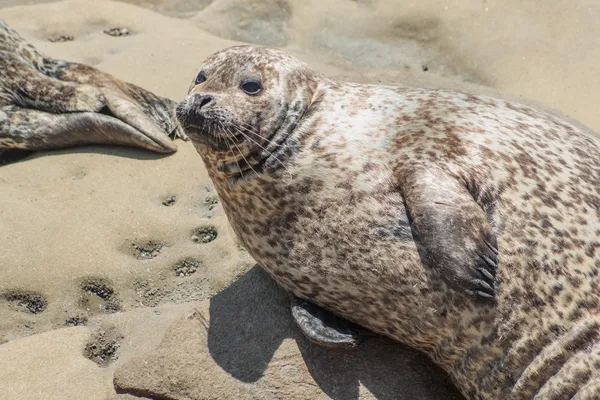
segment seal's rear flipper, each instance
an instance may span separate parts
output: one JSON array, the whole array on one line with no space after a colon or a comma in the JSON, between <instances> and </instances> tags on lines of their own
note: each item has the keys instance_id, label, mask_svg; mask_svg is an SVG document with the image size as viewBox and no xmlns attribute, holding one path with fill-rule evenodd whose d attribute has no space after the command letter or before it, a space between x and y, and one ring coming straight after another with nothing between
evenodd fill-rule
<instances>
[{"instance_id":1,"label":"seal's rear flipper","mask_svg":"<svg viewBox=\"0 0 600 400\"><path fill-rule=\"evenodd\" d=\"M34 150L55 149L85 144L123 144L163 153L173 153L178 149L168 136L186 138L173 115L175 103L171 100L157 96L142 88L120 80L91 66L43 57L34 47L0 19L0 149L23 149Z\"/></svg>"},{"instance_id":2,"label":"seal's rear flipper","mask_svg":"<svg viewBox=\"0 0 600 400\"><path fill-rule=\"evenodd\" d=\"M425 265L431 268L437 273L454 289L472 296L488 299L494 299L496 295L496 274L498 266L498 248L496 236L482 207L476 202L464 183L448 174L430 166L423 166L409 171L401 171L397 179L403 195L414 236Z\"/></svg>"},{"instance_id":3,"label":"seal's rear flipper","mask_svg":"<svg viewBox=\"0 0 600 400\"><path fill-rule=\"evenodd\" d=\"M157 137L150 137L129 125L109 115L88 112L56 114L13 106L0 107L0 148L5 148L31 150L47 150L71 147L80 145L101 144L121 145L142 148L161 153L171 153L176 151L176 145L164 134Z\"/></svg>"},{"instance_id":4,"label":"seal's rear flipper","mask_svg":"<svg viewBox=\"0 0 600 400\"><path fill-rule=\"evenodd\" d=\"M99 89L106 99L106 104L112 115L150 137L158 139L165 135L188 140L175 118L174 111L176 103L169 99L157 95L136 85L121 80L109 74L88 65L46 58L44 62L44 69L46 74L52 77L63 81L74 82L84 85L93 85Z\"/></svg>"},{"instance_id":5,"label":"seal's rear flipper","mask_svg":"<svg viewBox=\"0 0 600 400\"><path fill-rule=\"evenodd\" d=\"M291 309L293 318L305 337L311 341L323 347L338 348L351 348L357 346L360 341L360 327L355 324L337 316L334 314L312 303L293 296Z\"/></svg>"},{"instance_id":6,"label":"seal's rear flipper","mask_svg":"<svg viewBox=\"0 0 600 400\"><path fill-rule=\"evenodd\" d=\"M0 98L4 103L8 101L21 107L56 113L69 112L96 112L106 105L105 97L99 88L86 84L79 84L72 82L67 82L52 78L33 68L15 54L3 53L0 59L0 76L1 80L0 91Z\"/></svg>"}]
</instances>

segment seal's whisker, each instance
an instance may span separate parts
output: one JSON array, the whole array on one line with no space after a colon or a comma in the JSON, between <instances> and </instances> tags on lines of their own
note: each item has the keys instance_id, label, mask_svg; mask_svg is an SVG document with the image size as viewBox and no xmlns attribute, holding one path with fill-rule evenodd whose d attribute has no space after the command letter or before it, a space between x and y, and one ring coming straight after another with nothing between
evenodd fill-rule
<instances>
[{"instance_id":1,"label":"seal's whisker","mask_svg":"<svg viewBox=\"0 0 600 400\"><path fill-rule=\"evenodd\" d=\"M245 137L245 138L258 146L272 157L289 173L288 169L287 168L281 160L275 156L272 152L268 150L260 144L245 134L244 132L237 129L238 132Z\"/></svg>"},{"instance_id":2,"label":"seal's whisker","mask_svg":"<svg viewBox=\"0 0 600 400\"><path fill-rule=\"evenodd\" d=\"M236 121L232 124L237 126L241 128L242 128L247 131L252 133L261 138L265 140L269 140L268 139L260 134L258 130L251 125L245 122L241 121Z\"/></svg>"},{"instance_id":3,"label":"seal's whisker","mask_svg":"<svg viewBox=\"0 0 600 400\"><path fill-rule=\"evenodd\" d=\"M239 122L237 122L232 124L232 126L236 127L236 128L244 130L246 133L250 133L259 138L266 141L270 140L260 134L255 130L248 126L250 125L244 126L246 124Z\"/></svg>"},{"instance_id":4,"label":"seal's whisker","mask_svg":"<svg viewBox=\"0 0 600 400\"><path fill-rule=\"evenodd\" d=\"M246 163L254 173L256 173L257 176L259 176L258 172L255 170L245 157L242 151L241 150L233 140L232 141L232 142L235 147L238 151ZM243 173L241 168L239 165L239 161L238 164L238 168L240 168L240 172L242 175L243 178ZM230 131L226 131L231 135L233 135ZM237 158L236 161L237 163Z\"/></svg>"},{"instance_id":5,"label":"seal's whisker","mask_svg":"<svg viewBox=\"0 0 600 400\"><path fill-rule=\"evenodd\" d=\"M237 158L235 158L235 155L233 149L230 145L232 142L235 146L235 144L233 140L230 141L226 136L222 137L224 138L225 142L229 148L229 152L230 151L232 156L236 159L236 163L241 174L242 178L244 177L242 168L241 167L239 163ZM217 121L219 125L222 130L226 131L225 128L221 122L222 121ZM239 152L239 147L238 150Z\"/></svg>"},{"instance_id":6,"label":"seal's whisker","mask_svg":"<svg viewBox=\"0 0 600 400\"><path fill-rule=\"evenodd\" d=\"M235 158L235 156L233 148L234 146L248 165L249 164L247 160L245 158L242 152L233 139L229 139L227 136L223 136L224 139L229 147L231 153ZM232 136L234 135L229 131L229 130L225 128L224 124L219 120L217 122L222 131L226 132L227 133ZM236 158L236 163L240 172L241 176L244 177L243 170L240 165L238 160L240 159ZM233 144L233 147L230 145Z\"/></svg>"},{"instance_id":7,"label":"seal's whisker","mask_svg":"<svg viewBox=\"0 0 600 400\"><path fill-rule=\"evenodd\" d=\"M226 137L222 137L229 148L229 151L234 159L235 157L235 155L233 149L230 145L230 140ZM243 172L237 158L236 159L236 163L238 167L238 168L243 179Z\"/></svg>"},{"instance_id":8,"label":"seal's whisker","mask_svg":"<svg viewBox=\"0 0 600 400\"><path fill-rule=\"evenodd\" d=\"M217 140L217 143L220 144L220 139L218 135L213 136L212 133L212 126L210 123L208 126L209 136L214 137L216 136Z\"/></svg>"},{"instance_id":9,"label":"seal's whisker","mask_svg":"<svg viewBox=\"0 0 600 400\"><path fill-rule=\"evenodd\" d=\"M250 133L259 138L265 141L269 144L278 147L289 148L298 147L297 145L291 146L292 145L279 144L273 141L266 138L254 131L241 125L231 124L239 133L239 128L246 130L247 133Z\"/></svg>"},{"instance_id":10,"label":"seal's whisker","mask_svg":"<svg viewBox=\"0 0 600 400\"><path fill-rule=\"evenodd\" d=\"M249 131L253 131L252 132L257 134L262 137L263 136L259 135L257 130L251 125L242 121L235 121L236 124L239 124L240 127L243 127Z\"/></svg>"},{"instance_id":11,"label":"seal's whisker","mask_svg":"<svg viewBox=\"0 0 600 400\"><path fill-rule=\"evenodd\" d=\"M243 179L244 175L243 170L240 165L238 159L239 158L235 158L238 169ZM238 147L237 146L232 140L231 142L238 150L238 152L240 152ZM226 142L229 146L230 141L226 137ZM232 156L234 153L233 148L230 148ZM242 156L243 158L243 155Z\"/></svg>"},{"instance_id":12,"label":"seal's whisker","mask_svg":"<svg viewBox=\"0 0 600 400\"><path fill-rule=\"evenodd\" d=\"M238 121L236 122L247 126L249 127L247 128L246 128L242 126L239 126L245 129L250 133L266 141L267 143L277 147L288 148L298 148L300 144L289 145L291 144L284 144L278 143L272 140L268 139L260 134L255 130L248 124Z\"/></svg>"}]
</instances>

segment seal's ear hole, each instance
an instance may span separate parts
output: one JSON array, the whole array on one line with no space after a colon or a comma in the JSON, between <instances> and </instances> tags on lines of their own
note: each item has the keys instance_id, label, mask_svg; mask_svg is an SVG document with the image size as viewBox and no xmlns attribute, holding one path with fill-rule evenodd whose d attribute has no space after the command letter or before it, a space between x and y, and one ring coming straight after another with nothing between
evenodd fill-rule
<instances>
[{"instance_id":1,"label":"seal's ear hole","mask_svg":"<svg viewBox=\"0 0 600 400\"><path fill-rule=\"evenodd\" d=\"M200 72L197 76L195 80L195 85L200 84L206 81L206 74L204 71L200 71Z\"/></svg>"},{"instance_id":2,"label":"seal's ear hole","mask_svg":"<svg viewBox=\"0 0 600 400\"><path fill-rule=\"evenodd\" d=\"M256 95L262 90L262 86L260 80L258 79L248 79L250 80L245 80L241 82L240 87L246 94L251 95Z\"/></svg>"}]
</instances>

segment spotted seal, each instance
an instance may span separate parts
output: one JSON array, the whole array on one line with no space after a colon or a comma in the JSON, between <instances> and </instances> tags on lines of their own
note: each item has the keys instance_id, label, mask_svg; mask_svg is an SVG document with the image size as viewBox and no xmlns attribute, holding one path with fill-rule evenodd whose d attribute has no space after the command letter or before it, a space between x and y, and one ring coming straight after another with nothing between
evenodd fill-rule
<instances>
[{"instance_id":1,"label":"spotted seal","mask_svg":"<svg viewBox=\"0 0 600 400\"><path fill-rule=\"evenodd\" d=\"M171 134L184 138L173 117L174 101L160 97L140 87L123 81L88 65L49 58L42 55L28 42L4 21L0 19L0 149L48 150L86 144L114 144L134 146L162 153L176 152L176 146L166 135Z\"/></svg>"},{"instance_id":2,"label":"spotted seal","mask_svg":"<svg viewBox=\"0 0 600 400\"><path fill-rule=\"evenodd\" d=\"M176 115L200 155L214 183L232 227L252 256L280 285L296 295L350 321L423 351L448 373L467 399L600 399L600 143L590 132L550 113L518 103L456 91L352 83L332 80L282 51L265 47L235 46L207 57L186 96L177 106Z\"/></svg>"}]
</instances>

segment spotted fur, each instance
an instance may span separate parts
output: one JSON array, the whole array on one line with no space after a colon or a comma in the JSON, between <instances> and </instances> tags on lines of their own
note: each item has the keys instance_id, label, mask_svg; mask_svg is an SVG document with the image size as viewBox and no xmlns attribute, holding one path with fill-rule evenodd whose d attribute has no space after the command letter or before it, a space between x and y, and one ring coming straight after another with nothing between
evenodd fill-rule
<instances>
[{"instance_id":1,"label":"spotted fur","mask_svg":"<svg viewBox=\"0 0 600 400\"><path fill-rule=\"evenodd\" d=\"M208 80L190 87L190 94L178 105L177 116L194 143L215 184L232 227L253 257L284 288L352 321L425 352L447 372L468 399L600 399L600 143L591 134L548 113L503 100L451 91L349 83L328 79L280 50L240 45L212 55L202 65ZM496 292L494 301L478 301L451 284L423 253L448 254L450 262L471 260L452 255L474 253L470 233L487 227L497 240L499 267L495 276ZM238 88L241 77L258 76L265 86L258 96L248 96ZM426 240L415 231L416 216L437 224L431 231L442 243ZM200 108L195 100L200 95L212 95L212 106ZM217 115L226 116L221 131L209 123ZM217 147L206 136L224 141L227 145Z\"/></svg>"},{"instance_id":2,"label":"spotted fur","mask_svg":"<svg viewBox=\"0 0 600 400\"><path fill-rule=\"evenodd\" d=\"M137 86L119 80L90 66L44 57L30 44L0 19L0 150L10 148L37 150L62 148L86 144L117 144L135 146L159 152L174 152L176 148L164 133L180 133L171 112L175 104L172 100L159 97Z\"/></svg>"}]
</instances>

